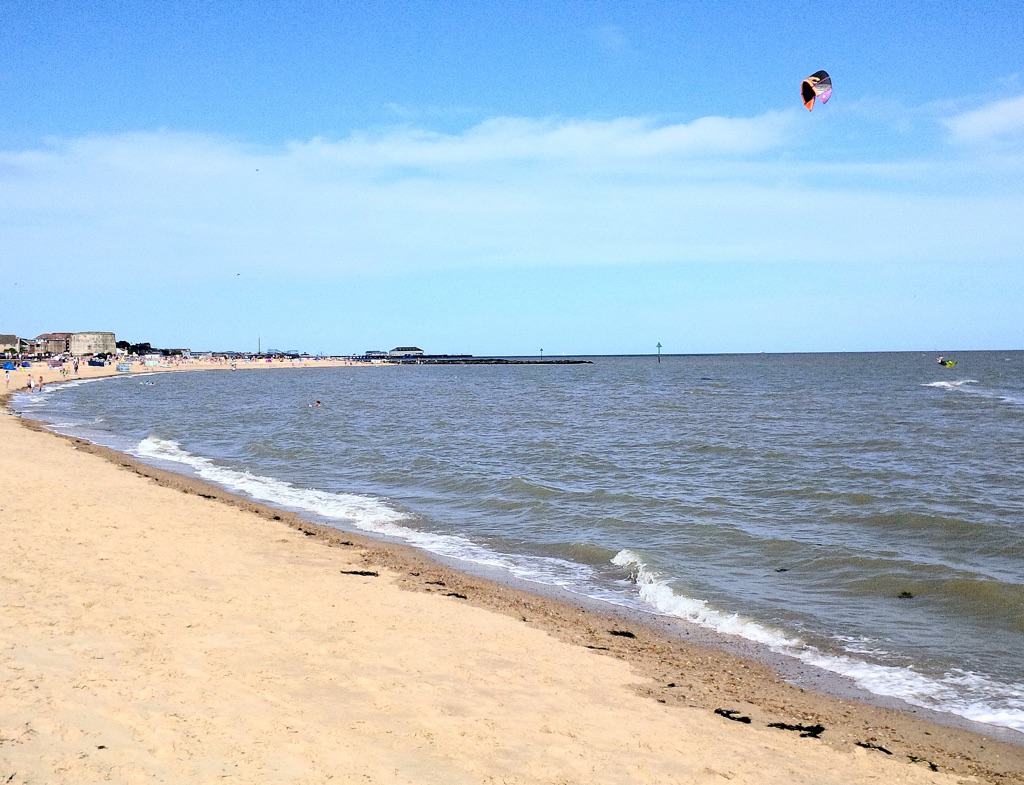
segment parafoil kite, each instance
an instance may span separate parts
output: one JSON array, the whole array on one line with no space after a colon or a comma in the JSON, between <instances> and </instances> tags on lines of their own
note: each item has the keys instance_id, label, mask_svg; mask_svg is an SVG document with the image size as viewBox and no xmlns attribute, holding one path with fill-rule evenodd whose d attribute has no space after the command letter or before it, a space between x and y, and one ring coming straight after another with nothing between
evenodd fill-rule
<instances>
[{"instance_id":1,"label":"parafoil kite","mask_svg":"<svg viewBox=\"0 0 1024 785\"><path fill-rule=\"evenodd\" d=\"M801 94L804 105L811 112L816 100L820 100L822 104L827 103L832 94L832 84L830 75L825 70L820 70L805 78L801 84Z\"/></svg>"}]
</instances>

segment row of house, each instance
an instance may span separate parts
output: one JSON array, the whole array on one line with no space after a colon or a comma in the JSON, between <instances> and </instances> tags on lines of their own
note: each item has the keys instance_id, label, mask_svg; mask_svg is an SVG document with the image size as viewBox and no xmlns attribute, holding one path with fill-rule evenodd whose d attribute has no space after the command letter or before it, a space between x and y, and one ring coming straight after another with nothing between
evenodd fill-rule
<instances>
[{"instance_id":1,"label":"row of house","mask_svg":"<svg viewBox=\"0 0 1024 785\"><path fill-rule=\"evenodd\" d=\"M103 354L114 354L116 350L116 338L113 332L93 332L62 332L44 333L34 338L21 338L12 334L0 334L0 354L47 355L69 354L75 356Z\"/></svg>"}]
</instances>

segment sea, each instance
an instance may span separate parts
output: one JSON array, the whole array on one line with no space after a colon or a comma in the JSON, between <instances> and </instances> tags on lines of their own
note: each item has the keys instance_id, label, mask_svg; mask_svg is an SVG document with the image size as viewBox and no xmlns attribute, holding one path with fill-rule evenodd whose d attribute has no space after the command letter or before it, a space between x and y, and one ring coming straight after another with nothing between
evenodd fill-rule
<instances>
[{"instance_id":1,"label":"sea","mask_svg":"<svg viewBox=\"0 0 1024 785\"><path fill-rule=\"evenodd\" d=\"M52 385L42 394L16 396L13 408L64 433L74 434L327 524L409 544L456 564L646 615L684 620L850 681L870 693L1024 734L1024 351L958 352L956 367L940 367L933 352L599 357L581 365L398 366L171 373Z\"/></svg>"}]
</instances>

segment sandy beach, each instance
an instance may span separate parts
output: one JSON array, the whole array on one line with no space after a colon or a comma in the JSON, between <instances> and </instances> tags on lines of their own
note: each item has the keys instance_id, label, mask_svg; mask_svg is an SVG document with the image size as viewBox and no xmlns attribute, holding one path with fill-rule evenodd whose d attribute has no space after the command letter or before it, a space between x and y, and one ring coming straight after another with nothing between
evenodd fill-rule
<instances>
[{"instance_id":1,"label":"sandy beach","mask_svg":"<svg viewBox=\"0 0 1024 785\"><path fill-rule=\"evenodd\" d=\"M329 529L87 443L51 434L5 411L0 414L0 474L9 480L0 501L0 608L0 783L360 782L381 783L1024 783L1024 748L894 711L810 692L787 684L766 667L715 649L695 646L636 623L455 572L412 550ZM110 374L112 370L82 366L82 377ZM60 379L56 370L42 369L46 383ZM26 371L17 371L10 386L25 383Z\"/></svg>"}]
</instances>

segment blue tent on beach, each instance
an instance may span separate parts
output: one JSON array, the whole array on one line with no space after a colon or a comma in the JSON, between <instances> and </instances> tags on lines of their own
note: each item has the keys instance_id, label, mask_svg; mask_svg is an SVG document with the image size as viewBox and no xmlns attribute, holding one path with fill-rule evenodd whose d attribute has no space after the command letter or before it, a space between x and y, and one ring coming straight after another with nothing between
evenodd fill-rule
<instances>
[{"instance_id":1,"label":"blue tent on beach","mask_svg":"<svg viewBox=\"0 0 1024 785\"><path fill-rule=\"evenodd\" d=\"M15 363L10 361L8 361L3 364L3 370L16 370L17 367Z\"/></svg>"}]
</instances>

